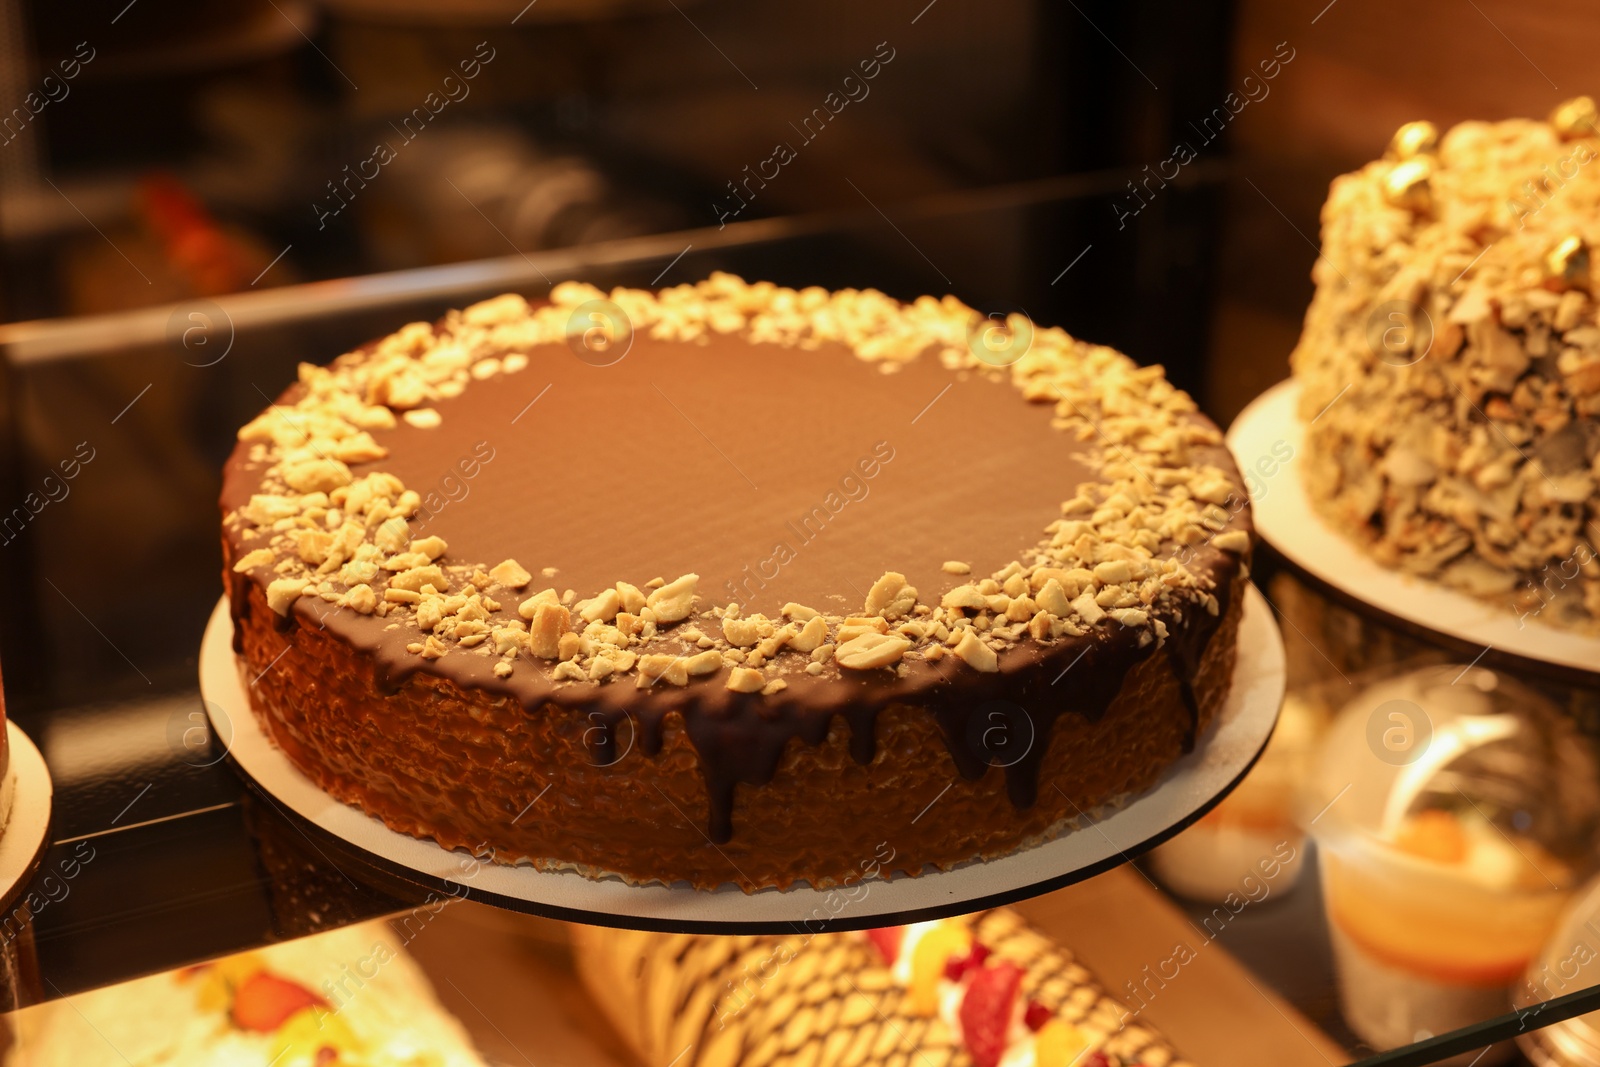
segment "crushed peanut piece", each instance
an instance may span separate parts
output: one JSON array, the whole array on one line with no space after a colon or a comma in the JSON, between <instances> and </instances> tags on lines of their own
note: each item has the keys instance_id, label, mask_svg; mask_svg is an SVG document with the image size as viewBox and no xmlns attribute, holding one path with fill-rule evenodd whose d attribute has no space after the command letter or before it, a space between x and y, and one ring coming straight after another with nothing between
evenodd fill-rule
<instances>
[{"instance_id":1,"label":"crushed peanut piece","mask_svg":"<svg viewBox=\"0 0 1600 1067\"><path fill-rule=\"evenodd\" d=\"M865 670L889 666L897 663L911 646L910 642L899 636L870 631L841 642L834 651L834 657L841 667L859 670Z\"/></svg>"},{"instance_id":2,"label":"crushed peanut piece","mask_svg":"<svg viewBox=\"0 0 1600 1067\"><path fill-rule=\"evenodd\" d=\"M733 667L726 684L726 688L738 692L751 693L760 691L766 683L761 671L742 667Z\"/></svg>"},{"instance_id":3,"label":"crushed peanut piece","mask_svg":"<svg viewBox=\"0 0 1600 1067\"><path fill-rule=\"evenodd\" d=\"M975 630L965 630L954 648L953 652L969 665L982 672L998 672L998 658L994 650L977 636Z\"/></svg>"}]
</instances>

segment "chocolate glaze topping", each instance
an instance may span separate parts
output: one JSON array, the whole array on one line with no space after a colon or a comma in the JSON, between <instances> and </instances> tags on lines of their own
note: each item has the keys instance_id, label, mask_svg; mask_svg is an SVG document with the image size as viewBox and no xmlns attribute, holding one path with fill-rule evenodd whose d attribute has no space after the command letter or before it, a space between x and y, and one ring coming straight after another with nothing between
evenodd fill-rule
<instances>
[{"instance_id":1,"label":"chocolate glaze topping","mask_svg":"<svg viewBox=\"0 0 1600 1067\"><path fill-rule=\"evenodd\" d=\"M1051 426L1052 406L1027 403L1007 381L947 369L927 355L888 375L835 344L807 351L716 335L707 345L656 341L639 335L622 361L600 368L561 346L535 348L526 371L472 384L461 396L436 403L443 424L426 430L405 424L375 435L390 455L352 472L389 471L424 496L411 535L444 537L450 561L491 566L512 557L535 575L522 597L550 585L585 598L612 584L699 573L700 609L731 602L775 618L789 600L839 614L858 613L872 583L888 569L902 571L927 604L969 578L943 573L944 560L966 561L978 577L1025 558L1079 484L1096 479L1085 441ZM1187 693L1211 635L1225 614L1239 559L1207 545L1188 561L1221 604L1215 616L1197 602L1165 621L1170 635L1160 648L1108 619L1083 637L1021 642L1001 655L999 673L979 673L957 660L907 661L903 670L804 672L805 655L785 650L775 660L789 686L770 696L729 691L723 675L640 689L632 676L604 682L553 682L547 662L522 657L508 679L492 674L495 658L459 650L432 661L405 651L416 630L307 598L297 601L283 625L322 626L373 659L389 686L399 688L418 670L515 700L532 716L564 712L588 719L595 761L610 764L636 745L647 757L660 751L667 716L677 715L699 755L711 800L710 837L729 840L735 787L770 782L790 741L819 745L837 714L849 724L852 756L865 764L874 756L876 716L891 703L923 707L936 718L959 773L970 779L1003 766L1010 798L1021 809L1034 804L1046 741L1058 715L1102 716L1135 663L1164 654ZM227 465L222 500L224 515L248 502L263 474L242 445ZM264 569L228 578L233 611L247 610L244 582L271 580ZM230 562L248 550L231 523L225 537ZM1215 446L1196 456L1233 472L1226 450ZM500 592L503 615L515 619L518 595ZM694 651L682 641L658 651ZM1232 523L1248 530L1247 510Z\"/></svg>"}]
</instances>

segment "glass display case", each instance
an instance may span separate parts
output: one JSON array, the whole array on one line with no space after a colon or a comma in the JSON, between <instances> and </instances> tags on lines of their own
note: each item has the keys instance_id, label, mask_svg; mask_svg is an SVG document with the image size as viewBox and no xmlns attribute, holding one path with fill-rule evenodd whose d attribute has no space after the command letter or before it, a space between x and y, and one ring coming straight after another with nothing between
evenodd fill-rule
<instances>
[{"instance_id":1,"label":"glass display case","mask_svg":"<svg viewBox=\"0 0 1600 1067\"><path fill-rule=\"evenodd\" d=\"M1013 898L971 927L908 923L891 948L842 922L751 934L626 935L489 905L468 885L442 886L330 834L242 775L197 686L202 635L222 593L217 493L236 434L310 362L322 363L401 326L510 291L538 300L560 281L656 289L726 272L785 285L875 288L903 300L950 291L986 315L1019 313L1158 362L1223 425L1284 374L1310 289L1315 214L1333 174L1371 156L1417 103L1414 73L1387 80L1389 19L1352 0L1294 16L1249 3L1140 14L1017 3L914 39L955 0L849 23L881 66L882 132L864 124L804 178L745 199L720 176L772 112L719 102L754 77L800 113L841 46L799 17L704 4L474 4L447 16L348 2L167 12L119 44L116 9L79 57L83 108L0 149L6 324L0 324L0 502L0 570L12 593L0 627L8 718L35 743L53 788L47 827L4 907L0 1054L9 1065L202 1062L681 1065L734 1063L720 1035L752 1022L759 987L840 975L824 993L801 983L779 1013L792 1036L747 1062L977 1063L957 1045L923 1057L876 986L925 940L1039 936L1077 1022L1109 1012L1121 1063L1589 1064L1600 1061L1596 879L1600 873L1600 664L1556 663L1463 639L1349 589L1266 537L1249 574L1281 632L1288 688L1272 739L1233 788L1155 838L1121 839L1089 817L1115 857L1072 885ZM351 147L428 86L383 66L460 54L458 110L473 121L428 131L377 180L307 184L306 159L367 161ZM1150 167L1183 125L1242 76L1261 86L1226 141L1152 185ZM1 1L0 48L69 53L77 31L58 14ZM785 954L811 963L753 974L743 961L646 976L654 959L694 957ZM121 94L162 105L199 100L183 121L206 145L193 155ZM650 36L704 49L671 94ZM942 83L949 65L1010 43L1026 58ZM1567 17L1595 40L1586 12L1507 26L1555 49ZM1420 100L1447 113L1483 104L1458 78ZM876 1037L848 1056L830 1042L855 1011ZM1495 4L1460 48L1483 49L1511 12ZM1437 30L1437 14L1393 16L1402 34ZM320 236L348 207L360 239ZM200 44L191 51L163 36L187 17ZM611 38L635 65L600 76ZM1331 85L1350 106L1333 117L1316 109ZM95 136L128 125L98 156ZM1069 1041L1048 1055L1084 1064Z\"/></svg>"}]
</instances>

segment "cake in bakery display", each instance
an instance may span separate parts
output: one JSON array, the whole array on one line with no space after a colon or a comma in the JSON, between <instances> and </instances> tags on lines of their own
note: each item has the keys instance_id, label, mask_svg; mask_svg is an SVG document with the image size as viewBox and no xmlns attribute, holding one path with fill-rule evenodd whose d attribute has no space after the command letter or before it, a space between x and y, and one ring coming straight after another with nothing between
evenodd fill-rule
<instances>
[{"instance_id":1,"label":"cake in bakery display","mask_svg":"<svg viewBox=\"0 0 1600 1067\"><path fill-rule=\"evenodd\" d=\"M15 1044L6 1067L411 1067L486 1067L460 1023L439 1005L427 978L386 923L365 923L136 980L30 1008L15 1016Z\"/></svg>"},{"instance_id":2,"label":"cake in bakery display","mask_svg":"<svg viewBox=\"0 0 1600 1067\"><path fill-rule=\"evenodd\" d=\"M810 1063L844 1067L907 1063L935 1067L1164 1067L1187 1063L1160 1034L1135 1019L1135 1013L1112 997L1074 956L1007 908L967 916L853 933L771 936L704 936L572 927L578 969L584 984L642 1065L677 1061L685 1067L762 1067L769 1064Z\"/></svg>"},{"instance_id":3,"label":"cake in bakery display","mask_svg":"<svg viewBox=\"0 0 1600 1067\"><path fill-rule=\"evenodd\" d=\"M1427 122L1410 123L1397 131L1384 158L1334 180L1323 213L1321 253L1313 272L1317 290L1292 359L1306 431L1305 483L1313 502L1328 519L1385 563L1505 605L1520 618L1600 633L1600 492L1600 335L1591 258L1600 234L1600 175L1595 103L1583 96L1560 105L1546 121L1463 122L1441 135Z\"/></svg>"},{"instance_id":4,"label":"cake in bakery display","mask_svg":"<svg viewBox=\"0 0 1600 1067\"><path fill-rule=\"evenodd\" d=\"M509 294L402 330L320 367L303 364L298 381L244 429L224 475L223 536L235 645L256 716L293 765L329 793L401 831L503 862L707 888L830 884L999 856L1060 833L1092 810L1148 788L1207 731L1229 689L1252 530L1238 474L1217 430L1158 369L1022 319L988 320L951 298L902 303L872 291L795 290L718 275L659 293L562 284L538 305Z\"/></svg>"}]
</instances>

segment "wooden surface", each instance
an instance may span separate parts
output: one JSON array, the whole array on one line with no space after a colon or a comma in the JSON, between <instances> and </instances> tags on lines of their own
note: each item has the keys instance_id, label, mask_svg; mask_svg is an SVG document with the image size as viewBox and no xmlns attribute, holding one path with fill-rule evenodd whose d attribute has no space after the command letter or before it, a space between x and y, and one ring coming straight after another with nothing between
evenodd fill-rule
<instances>
[{"instance_id":1,"label":"wooden surface","mask_svg":"<svg viewBox=\"0 0 1600 1067\"><path fill-rule=\"evenodd\" d=\"M1320 1067L1347 1062L1348 1056L1295 1010L1262 985L1216 943L1211 943L1134 868L1124 867L1018 907L1031 920L1074 950L1107 987L1127 1000L1124 983L1141 980L1145 969L1172 957L1177 945L1186 945L1193 957L1149 999L1143 1018L1166 1033L1189 1060L1202 1067ZM562 924L458 903L443 910L408 946L427 970L442 1002L464 1022L484 1053L497 1065L556 1067L636 1067L576 982Z\"/></svg>"}]
</instances>

